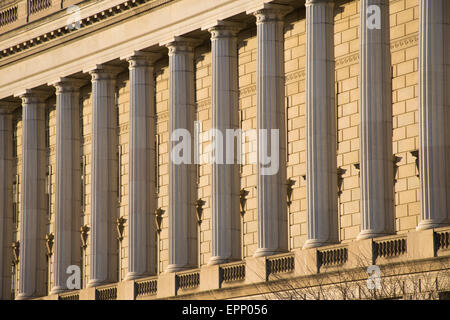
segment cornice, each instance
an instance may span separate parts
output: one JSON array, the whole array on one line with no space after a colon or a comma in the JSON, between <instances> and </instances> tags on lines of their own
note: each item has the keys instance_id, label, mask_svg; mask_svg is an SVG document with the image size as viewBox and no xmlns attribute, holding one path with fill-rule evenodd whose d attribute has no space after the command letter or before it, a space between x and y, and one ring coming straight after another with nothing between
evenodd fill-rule
<instances>
[{"instance_id":1,"label":"cornice","mask_svg":"<svg viewBox=\"0 0 450 320\"><path fill-rule=\"evenodd\" d=\"M33 53L37 50L32 49L41 49L44 45L53 43L58 44L55 40L66 40L66 41L93 31L93 27L101 27L103 26L102 22L110 20L110 22L118 22L116 21L112 21L115 16L119 21L127 18L140 12L150 10L167 3L175 1L176 0L130 0L90 15L80 20L80 28L72 28L67 25L59 27L20 43L6 48L0 48L0 62L6 58L16 56L20 53Z\"/></svg>"}]
</instances>

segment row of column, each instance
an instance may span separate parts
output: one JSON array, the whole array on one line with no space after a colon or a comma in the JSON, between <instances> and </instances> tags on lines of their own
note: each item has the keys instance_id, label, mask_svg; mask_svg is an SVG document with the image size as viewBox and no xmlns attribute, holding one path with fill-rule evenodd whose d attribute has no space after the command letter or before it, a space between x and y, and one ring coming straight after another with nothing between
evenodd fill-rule
<instances>
[{"instance_id":1,"label":"row of column","mask_svg":"<svg viewBox=\"0 0 450 320\"><path fill-rule=\"evenodd\" d=\"M360 72L361 207L361 239L393 233L393 189L391 93L388 0L361 0ZM306 5L306 65L307 217L308 227L305 249L338 242L337 213L336 122L334 82L334 15L333 0L307 0ZM258 133L258 247L254 256L266 256L287 250L286 175L284 84L284 47L283 16L291 10L288 6L266 4L252 12L257 18L257 130L279 130L279 170L274 174L263 174L262 136ZM444 67L446 63L443 47L445 0L426 1L420 2L420 149L422 214L419 228L432 228L448 223L445 154L449 147L445 124L446 105ZM152 198L155 175L151 165L155 160L154 143L154 89L153 64L160 56L145 52L135 52L128 57L130 77L129 168L129 262L127 279L135 279L150 273L150 268L155 262L151 241L153 231L148 219L156 207ZM102 65L88 70L92 77L92 153L90 275L88 286L98 286L114 278L111 258L114 238L111 213L116 207L116 111L114 97L115 78L119 70L115 67ZM80 164L79 89L83 84L79 79L66 78L55 81L57 106L56 141L55 265L53 294L65 290L66 270L76 259L77 253L71 250L77 232L73 227L79 208ZM44 102L49 93L32 90L21 94L23 111L20 257L19 298L29 298L36 294L40 259L38 248L41 226L38 217L44 215L45 147ZM174 272L195 266L197 262L196 221L194 211L195 163L174 163L169 155L169 265L166 272ZM211 33L212 55L212 127L221 131L238 128L237 32L243 27L239 24L222 21L206 29ZM212 164L212 254L210 265L239 259L239 168L236 164ZM169 133L182 129L194 133L194 49L199 40L177 37L165 44L169 50ZM12 160L8 135L12 129L10 112L3 107L0 113L0 147L5 151L0 154L0 191L9 189L8 169ZM367 26L368 7L376 4L381 10L381 29L374 29ZM6 219L8 192L0 192L0 221ZM171 137L170 151L179 140ZM4 237L0 237L0 248L4 248Z\"/></svg>"}]
</instances>

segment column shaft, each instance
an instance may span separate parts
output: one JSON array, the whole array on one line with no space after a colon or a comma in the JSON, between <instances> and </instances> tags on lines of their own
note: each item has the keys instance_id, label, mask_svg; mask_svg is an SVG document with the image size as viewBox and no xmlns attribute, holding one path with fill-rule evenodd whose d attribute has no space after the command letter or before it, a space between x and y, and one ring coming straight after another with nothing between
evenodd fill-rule
<instances>
[{"instance_id":1,"label":"column shaft","mask_svg":"<svg viewBox=\"0 0 450 320\"><path fill-rule=\"evenodd\" d=\"M236 34L240 26L234 23L222 21L210 29L211 37L212 71L212 127L215 131L213 143L216 157L212 165L212 254L209 264L218 264L240 258L240 242L239 189L239 167L237 150L235 146L234 135L228 136L227 131L239 129L238 90L238 74L237 39ZM234 147L227 149L227 144Z\"/></svg>"},{"instance_id":2,"label":"column shaft","mask_svg":"<svg viewBox=\"0 0 450 320\"><path fill-rule=\"evenodd\" d=\"M22 160L20 214L20 245L18 299L26 299L44 294L45 264L45 240L44 240L46 213L45 188L46 159L45 140L45 100L47 96L42 93L28 91L22 95Z\"/></svg>"},{"instance_id":3,"label":"column shaft","mask_svg":"<svg viewBox=\"0 0 450 320\"><path fill-rule=\"evenodd\" d=\"M193 154L193 141L195 112L194 89L194 47L198 42L187 38L177 37L175 41L167 44L169 51L169 131L170 139L169 150L170 154L169 159L169 263L166 272L174 272L197 265L197 224L194 205L196 193L196 173ZM179 144L185 146L182 152L178 152L175 146Z\"/></svg>"},{"instance_id":4,"label":"column shaft","mask_svg":"<svg viewBox=\"0 0 450 320\"><path fill-rule=\"evenodd\" d=\"M115 221L117 217L117 156L116 152L117 138L117 112L115 104L115 77L117 71L107 66L102 66L90 72L92 77L92 146L91 159L92 167L91 190L91 222L90 265L90 280L87 287L94 287L106 282L113 281L115 277L115 261L114 257L117 253L115 231Z\"/></svg>"},{"instance_id":5,"label":"column shaft","mask_svg":"<svg viewBox=\"0 0 450 320\"><path fill-rule=\"evenodd\" d=\"M391 71L389 33L389 0L362 0L360 18L361 28L360 49L360 131L361 169L360 173L361 181L361 232L358 237L359 239L370 238L386 235L394 232L393 203L393 180L392 125ZM369 18L371 13L370 6L380 7L381 24L379 29L371 25Z\"/></svg>"},{"instance_id":6,"label":"column shaft","mask_svg":"<svg viewBox=\"0 0 450 320\"><path fill-rule=\"evenodd\" d=\"M334 18L333 12L334 2L327 0L307 0L306 5L306 124L307 156L307 240L304 247L316 247L337 241L337 181L336 146L336 128L334 62L334 34L333 30Z\"/></svg>"},{"instance_id":7,"label":"column shaft","mask_svg":"<svg viewBox=\"0 0 450 320\"><path fill-rule=\"evenodd\" d=\"M152 61L155 59L155 55L139 53L127 59L129 63L130 92L129 155L129 247L127 280L135 279L154 272L155 258L155 226L152 219L147 218L152 215L155 209L155 171L153 170L155 161L155 127L154 123L155 117L154 82Z\"/></svg>"},{"instance_id":8,"label":"column shaft","mask_svg":"<svg viewBox=\"0 0 450 320\"><path fill-rule=\"evenodd\" d=\"M287 250L287 220L286 187L286 147L285 114L284 61L284 43L283 16L290 11L290 7L275 5L265 5L263 9L257 10L254 14L257 20L257 116L258 144L257 186L258 198L258 247L254 256L266 256Z\"/></svg>"},{"instance_id":9,"label":"column shaft","mask_svg":"<svg viewBox=\"0 0 450 320\"><path fill-rule=\"evenodd\" d=\"M13 136L12 131L12 122L13 117L11 113L12 108L3 106L0 101L0 300L10 298L11 271L11 254L12 232L13 225L12 220L12 200L13 196L12 187L13 176L12 167L13 167L12 140Z\"/></svg>"},{"instance_id":10,"label":"column shaft","mask_svg":"<svg viewBox=\"0 0 450 320\"><path fill-rule=\"evenodd\" d=\"M54 85L56 88L56 152L55 217L54 275L54 285L51 292L54 294L67 290L66 282L68 276L66 273L68 267L79 261L79 251L80 244L76 245L72 243L75 238L75 231L80 229L80 225L74 226L80 213L80 189L81 183L80 160L80 131L79 88L83 83L73 79L62 79ZM77 240L81 239L78 235Z\"/></svg>"},{"instance_id":11,"label":"column shaft","mask_svg":"<svg viewBox=\"0 0 450 320\"><path fill-rule=\"evenodd\" d=\"M448 23L445 19L448 11L448 0L438 0L430 1L420 0L419 5L419 86L420 90L419 123L419 142L420 148L419 153L420 175L421 211L421 220L417 229L426 229L439 227L449 223L448 203L449 199L449 170L446 165L449 148L448 113L449 104L446 71L447 73L449 61L444 58L448 54L445 49L446 38L446 30L448 30Z\"/></svg>"}]
</instances>

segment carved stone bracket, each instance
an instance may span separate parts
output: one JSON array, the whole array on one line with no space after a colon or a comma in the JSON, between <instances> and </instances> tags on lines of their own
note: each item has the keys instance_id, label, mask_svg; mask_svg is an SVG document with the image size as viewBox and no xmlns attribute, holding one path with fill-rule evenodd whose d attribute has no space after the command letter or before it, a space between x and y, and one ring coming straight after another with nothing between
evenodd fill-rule
<instances>
[{"instance_id":1,"label":"carved stone bracket","mask_svg":"<svg viewBox=\"0 0 450 320\"><path fill-rule=\"evenodd\" d=\"M123 240L124 236L123 237L125 227L125 223L127 220L123 217L119 217L116 221L117 232L118 236L118 240L121 241Z\"/></svg>"},{"instance_id":2,"label":"carved stone bracket","mask_svg":"<svg viewBox=\"0 0 450 320\"><path fill-rule=\"evenodd\" d=\"M343 176L346 172L347 170L340 167L337 170L338 180L337 178L338 188L338 195L339 197L342 193L342 187L344 179Z\"/></svg>"},{"instance_id":3,"label":"carved stone bracket","mask_svg":"<svg viewBox=\"0 0 450 320\"><path fill-rule=\"evenodd\" d=\"M290 178L287 181L287 204L289 207L292 203L292 199L293 187L295 185L296 181Z\"/></svg>"},{"instance_id":4,"label":"carved stone bracket","mask_svg":"<svg viewBox=\"0 0 450 320\"><path fill-rule=\"evenodd\" d=\"M419 178L420 178L420 174L419 157L419 150L413 150L415 151L411 151L410 153L415 159L415 161L417 172L416 176Z\"/></svg>"},{"instance_id":5,"label":"carved stone bracket","mask_svg":"<svg viewBox=\"0 0 450 320\"><path fill-rule=\"evenodd\" d=\"M360 177L360 163L357 163L353 164L353 165L356 170L358 170L358 177Z\"/></svg>"},{"instance_id":6,"label":"carved stone bracket","mask_svg":"<svg viewBox=\"0 0 450 320\"><path fill-rule=\"evenodd\" d=\"M399 157L394 155L393 158L394 174L394 185L397 181L396 177L397 175L398 168L398 164L402 159L402 157Z\"/></svg>"},{"instance_id":7,"label":"carved stone bracket","mask_svg":"<svg viewBox=\"0 0 450 320\"><path fill-rule=\"evenodd\" d=\"M50 234L46 234L46 242L47 256L50 257L52 256L53 252L54 238L54 234L52 233L48 233Z\"/></svg>"},{"instance_id":8,"label":"carved stone bracket","mask_svg":"<svg viewBox=\"0 0 450 320\"><path fill-rule=\"evenodd\" d=\"M198 222L199 225L201 225L202 221L203 206L207 203L201 199L198 199L195 203L196 210Z\"/></svg>"},{"instance_id":9,"label":"carved stone bracket","mask_svg":"<svg viewBox=\"0 0 450 320\"><path fill-rule=\"evenodd\" d=\"M162 228L162 215L164 214L164 210L160 208L159 208L155 210L155 220L156 230L158 234L161 232Z\"/></svg>"},{"instance_id":10,"label":"carved stone bracket","mask_svg":"<svg viewBox=\"0 0 450 320\"><path fill-rule=\"evenodd\" d=\"M80 231L82 246L82 247L84 251L87 247L88 231L89 233L90 228L86 225L85 225L81 227Z\"/></svg>"},{"instance_id":11,"label":"carved stone bracket","mask_svg":"<svg viewBox=\"0 0 450 320\"><path fill-rule=\"evenodd\" d=\"M242 217L244 216L245 212L245 206L247 201L246 197L249 193L249 191L244 190L246 189L241 189L240 192L240 213Z\"/></svg>"},{"instance_id":12,"label":"carved stone bracket","mask_svg":"<svg viewBox=\"0 0 450 320\"><path fill-rule=\"evenodd\" d=\"M20 252L20 241L15 241L17 242L13 242L12 246L13 254L13 262L16 266L19 262Z\"/></svg>"}]
</instances>

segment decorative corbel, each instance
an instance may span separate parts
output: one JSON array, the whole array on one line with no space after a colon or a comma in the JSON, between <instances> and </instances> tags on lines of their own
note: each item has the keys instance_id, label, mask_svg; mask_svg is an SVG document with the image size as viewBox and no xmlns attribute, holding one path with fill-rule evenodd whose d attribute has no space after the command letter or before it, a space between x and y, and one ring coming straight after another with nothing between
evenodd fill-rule
<instances>
[{"instance_id":1,"label":"decorative corbel","mask_svg":"<svg viewBox=\"0 0 450 320\"><path fill-rule=\"evenodd\" d=\"M202 221L203 206L207 203L201 199L197 199L195 203L196 210L198 222L199 225L201 225Z\"/></svg>"},{"instance_id":2,"label":"decorative corbel","mask_svg":"<svg viewBox=\"0 0 450 320\"><path fill-rule=\"evenodd\" d=\"M394 174L394 185L397 181L396 177L398 170L398 164L402 159L402 157L399 157L394 155L393 158Z\"/></svg>"},{"instance_id":3,"label":"decorative corbel","mask_svg":"<svg viewBox=\"0 0 450 320\"><path fill-rule=\"evenodd\" d=\"M416 176L419 178L420 178L420 174L419 159L419 150L413 150L415 151L411 151L410 153L415 159L415 161L417 172Z\"/></svg>"},{"instance_id":4,"label":"decorative corbel","mask_svg":"<svg viewBox=\"0 0 450 320\"><path fill-rule=\"evenodd\" d=\"M46 234L46 242L47 256L50 257L52 256L53 252L54 238L54 234L52 233L48 233L50 234Z\"/></svg>"},{"instance_id":5,"label":"decorative corbel","mask_svg":"<svg viewBox=\"0 0 450 320\"><path fill-rule=\"evenodd\" d=\"M84 250L88 247L87 246L88 233L90 229L87 225L85 225L81 227L80 232L81 237L82 247Z\"/></svg>"},{"instance_id":6,"label":"decorative corbel","mask_svg":"<svg viewBox=\"0 0 450 320\"><path fill-rule=\"evenodd\" d=\"M240 192L240 213L242 217L244 216L245 212L245 206L247 201L246 197L249 193L249 191L244 190L246 189L241 189Z\"/></svg>"},{"instance_id":7,"label":"decorative corbel","mask_svg":"<svg viewBox=\"0 0 450 320\"><path fill-rule=\"evenodd\" d=\"M338 167L337 172L338 180L337 178L338 194L338 196L339 198L342 193L342 187L344 179L343 176L346 172L347 170L340 167Z\"/></svg>"},{"instance_id":8,"label":"decorative corbel","mask_svg":"<svg viewBox=\"0 0 450 320\"><path fill-rule=\"evenodd\" d=\"M292 205L292 200L293 186L295 185L296 181L290 178L287 181L287 204L290 208L291 203Z\"/></svg>"},{"instance_id":9,"label":"decorative corbel","mask_svg":"<svg viewBox=\"0 0 450 320\"><path fill-rule=\"evenodd\" d=\"M20 241L15 241L17 242L13 242L12 246L13 254L13 262L16 266L19 262L20 254Z\"/></svg>"},{"instance_id":10,"label":"decorative corbel","mask_svg":"<svg viewBox=\"0 0 450 320\"><path fill-rule=\"evenodd\" d=\"M155 220L156 230L158 234L161 232L162 228L162 215L164 214L164 210L160 208L159 208L155 210Z\"/></svg>"},{"instance_id":11,"label":"decorative corbel","mask_svg":"<svg viewBox=\"0 0 450 320\"><path fill-rule=\"evenodd\" d=\"M127 220L123 217L119 217L116 221L116 223L118 239L121 242L123 240L124 236L123 237L125 227L125 223Z\"/></svg>"}]
</instances>

